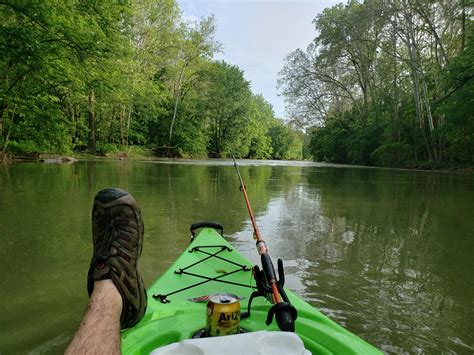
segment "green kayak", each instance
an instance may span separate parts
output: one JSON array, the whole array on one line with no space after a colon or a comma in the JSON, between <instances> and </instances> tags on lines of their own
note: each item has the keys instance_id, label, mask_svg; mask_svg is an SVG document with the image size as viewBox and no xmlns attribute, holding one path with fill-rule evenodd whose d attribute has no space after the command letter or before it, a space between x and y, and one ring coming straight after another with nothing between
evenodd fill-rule
<instances>
[{"instance_id":1,"label":"green kayak","mask_svg":"<svg viewBox=\"0 0 474 355\"><path fill-rule=\"evenodd\" d=\"M252 292L256 290L256 284L251 270L253 265L229 244L216 229L204 226L192 240L189 246L174 263L148 290L148 306L144 318L135 326L122 332L122 353L127 354L148 354L153 350L166 345L201 336L206 325L206 305L205 296L218 293L229 293L237 295L242 298L240 302L242 312L246 312ZM289 290L284 290L289 301L297 311L297 318L295 322L295 332L303 342L305 348L314 354L382 354L379 350L328 318ZM280 331L274 319L270 326L266 324L268 313L273 304L264 297L256 297L252 300L250 316L241 320L240 325L244 332L271 331ZM198 301L204 298L204 302Z\"/></svg>"}]
</instances>

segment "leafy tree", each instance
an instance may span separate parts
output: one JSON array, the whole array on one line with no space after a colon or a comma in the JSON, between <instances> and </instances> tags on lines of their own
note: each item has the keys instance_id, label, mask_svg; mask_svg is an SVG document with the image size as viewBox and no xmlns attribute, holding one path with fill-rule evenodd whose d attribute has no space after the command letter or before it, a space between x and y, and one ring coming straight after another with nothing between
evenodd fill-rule
<instances>
[{"instance_id":1,"label":"leafy tree","mask_svg":"<svg viewBox=\"0 0 474 355\"><path fill-rule=\"evenodd\" d=\"M181 26L182 36L182 43L178 52L178 57L175 65L177 75L173 87L173 98L174 104L173 113L170 125L169 132L168 145L171 146L174 126L175 126L179 103L184 97L186 92L196 82L195 78L201 69L203 59L209 59L214 53L220 49L220 44L213 39L215 29L213 16L202 20L195 26Z\"/></svg>"},{"instance_id":2,"label":"leafy tree","mask_svg":"<svg viewBox=\"0 0 474 355\"><path fill-rule=\"evenodd\" d=\"M57 111L62 109L61 103L68 94L69 85L84 87L84 83L77 80L78 76L89 84L89 100L92 104L93 92L92 83L97 80L93 78L93 73L102 65L105 58L110 58L111 53L117 54L120 47L122 35L119 28L126 6L92 2L54 3L50 1L27 3L12 1L0 4L0 17L6 20L1 24L2 38L0 45L2 52L0 63L3 78L0 93L2 103L1 118L7 112L12 112L9 102L17 102L16 109L23 109L31 106L41 95L49 103L36 110L22 111L14 110L15 114L10 118L9 125L13 127L15 115L18 117L17 123L29 127L37 126L43 116L49 117L47 125L61 131L64 124L64 116ZM49 139L40 139L49 137L49 130L41 129L34 139L39 149L49 150L55 146L69 147L67 140L56 144ZM90 143L94 143L94 129L89 125ZM13 135L13 140L21 137L16 130L17 136ZM94 122L92 114L89 120L90 124ZM91 104L88 112L93 112ZM65 134L56 136L66 138ZM18 105L21 100L26 104ZM8 142L5 138L5 147Z\"/></svg>"},{"instance_id":3,"label":"leafy tree","mask_svg":"<svg viewBox=\"0 0 474 355\"><path fill-rule=\"evenodd\" d=\"M272 157L273 159L284 160L301 160L303 151L303 138L301 134L287 125L281 120L276 120L268 133L272 141L271 143L273 152Z\"/></svg>"},{"instance_id":4,"label":"leafy tree","mask_svg":"<svg viewBox=\"0 0 474 355\"><path fill-rule=\"evenodd\" d=\"M189 157L226 156L232 151L239 157L269 158L274 150L269 132L275 121L273 110L261 95L253 95L242 70L231 64L213 61L213 56L222 46L214 39L215 23L213 16L194 22L184 21L176 0L148 0L112 3L88 0L60 2L50 0L25 2L17 0L0 1L0 151L18 154L59 153L83 150L99 154L128 150L128 145L139 145L153 148L160 155ZM283 129L283 136L274 135L283 143L286 136L292 141L293 136Z\"/></svg>"},{"instance_id":5,"label":"leafy tree","mask_svg":"<svg viewBox=\"0 0 474 355\"><path fill-rule=\"evenodd\" d=\"M247 129L247 136L250 137L250 142L248 156L249 158L260 159L266 159L271 157L273 150L271 143L271 137L267 134L274 121L274 113L271 105L264 99L262 95L253 95L250 101L249 118L249 123Z\"/></svg>"},{"instance_id":6,"label":"leafy tree","mask_svg":"<svg viewBox=\"0 0 474 355\"><path fill-rule=\"evenodd\" d=\"M471 128L472 106L470 100L470 75L472 54L469 49L471 38L469 30L473 27L464 1L399 0L390 2L372 0L363 2L354 0L324 10L314 21L316 32L315 40L304 50L298 49L288 55L285 65L280 73L279 87L286 99L294 122L311 134L310 150L314 158L344 163L395 165L416 165L424 162L460 161L472 163L471 144ZM460 98L467 104L458 120L453 105L461 105Z\"/></svg>"},{"instance_id":7,"label":"leafy tree","mask_svg":"<svg viewBox=\"0 0 474 355\"><path fill-rule=\"evenodd\" d=\"M440 110L446 116L446 122L443 128L443 133L449 142L447 150L447 157L451 160L466 163L472 163L474 160L474 108L474 37L473 32L474 28L471 21L469 25L470 30L466 40L466 46L463 51L458 57L454 58L447 68L445 75L444 82L447 94L437 104L441 106Z\"/></svg>"},{"instance_id":8,"label":"leafy tree","mask_svg":"<svg viewBox=\"0 0 474 355\"><path fill-rule=\"evenodd\" d=\"M209 145L209 151L212 156L228 156L232 150L236 156L248 156L250 141L247 132L247 126L249 122L249 107L251 98L250 83L246 81L243 75L243 71L237 67L221 61L212 63L206 73L207 80L209 81L209 87L205 94L205 100L203 111L208 123L208 128L210 136Z\"/></svg>"}]
</instances>

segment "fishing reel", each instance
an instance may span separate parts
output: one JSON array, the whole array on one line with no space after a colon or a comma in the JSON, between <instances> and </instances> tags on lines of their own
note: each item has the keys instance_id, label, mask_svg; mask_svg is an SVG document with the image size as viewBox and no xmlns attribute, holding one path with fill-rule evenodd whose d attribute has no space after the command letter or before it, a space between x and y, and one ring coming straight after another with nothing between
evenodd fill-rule
<instances>
[{"instance_id":1,"label":"fishing reel","mask_svg":"<svg viewBox=\"0 0 474 355\"><path fill-rule=\"evenodd\" d=\"M275 303L269 310L267 315L266 324L270 325L275 317L279 330L295 332L295 321L297 318L297 312L296 307L292 306L284 290L285 276L284 277L283 261L279 259L277 260L278 272L278 279L276 282L276 286L283 302ZM261 270L256 264L253 268L253 274L256 282L257 290L252 293L249 300L247 312L241 313L241 320L250 317L251 313L251 305L254 298L259 297L264 297L271 302L274 303L273 296L273 291L271 286L267 280L276 279L275 275L272 275L274 271L270 258L263 258L262 254L262 264L265 270ZM267 265L272 267L266 267Z\"/></svg>"}]
</instances>

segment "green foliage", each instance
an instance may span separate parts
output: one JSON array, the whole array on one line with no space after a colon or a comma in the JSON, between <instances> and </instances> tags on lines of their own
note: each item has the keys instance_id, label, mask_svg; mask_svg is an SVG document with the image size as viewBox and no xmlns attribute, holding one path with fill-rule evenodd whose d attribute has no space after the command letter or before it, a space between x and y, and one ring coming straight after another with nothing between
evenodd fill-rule
<instances>
[{"instance_id":1,"label":"green foliage","mask_svg":"<svg viewBox=\"0 0 474 355\"><path fill-rule=\"evenodd\" d=\"M74 150L103 154L127 154L129 145L150 146L160 155L188 157L227 156L232 150L237 156L264 159L272 156L272 140L268 133L275 119L271 106L260 96L253 95L241 69L228 63L212 61L213 55L221 50L221 44L214 40L215 22L213 17L203 18L196 22L184 22L176 0L145 0L137 2L77 1L59 2L50 0L24 2L15 0L0 3L0 151L5 148L14 153L68 153ZM284 142L285 137L292 140L292 136L282 128L281 145L287 144L285 156L298 157L297 153L287 153L293 149L290 142Z\"/></svg>"},{"instance_id":2,"label":"green foliage","mask_svg":"<svg viewBox=\"0 0 474 355\"><path fill-rule=\"evenodd\" d=\"M246 134L250 137L250 141L248 157L254 159L266 159L271 157L273 150L271 137L267 134L274 120L274 114L271 105L260 95L254 95L251 99L249 116L250 120L248 126Z\"/></svg>"},{"instance_id":3,"label":"green foliage","mask_svg":"<svg viewBox=\"0 0 474 355\"><path fill-rule=\"evenodd\" d=\"M401 166L405 163L411 159L411 152L412 148L409 144L402 142L392 142L381 145L371 153L371 157L373 160L375 165L394 167Z\"/></svg>"},{"instance_id":4,"label":"green foliage","mask_svg":"<svg viewBox=\"0 0 474 355\"><path fill-rule=\"evenodd\" d=\"M473 82L474 62L473 37L474 29L469 9L464 1L405 1L389 2L352 0L344 4L339 4L325 10L314 19L316 38L304 51L299 49L288 55L286 63L280 74L279 86L286 98L295 123L308 132L310 137L306 151L313 159L342 163L393 166L419 166L425 162L434 165L447 162L474 163L474 86Z\"/></svg>"},{"instance_id":5,"label":"green foliage","mask_svg":"<svg viewBox=\"0 0 474 355\"><path fill-rule=\"evenodd\" d=\"M202 158L207 156L206 146L209 138L206 134L206 130L201 128L202 121L201 117L192 113L188 106L181 113L174 139L174 142L179 142L178 144L177 151L179 156L188 157L197 157Z\"/></svg>"},{"instance_id":6,"label":"green foliage","mask_svg":"<svg viewBox=\"0 0 474 355\"><path fill-rule=\"evenodd\" d=\"M471 22L467 45L463 52L451 62L446 71L444 81L448 93L441 104L441 110L446 118L446 123L441 132L446 137L449 142L446 153L448 158L452 161L467 163L474 161L474 64L474 26Z\"/></svg>"},{"instance_id":7,"label":"green foliage","mask_svg":"<svg viewBox=\"0 0 474 355\"><path fill-rule=\"evenodd\" d=\"M301 160L303 156L303 136L280 120L276 120L268 133L271 139L272 151L272 158L279 160Z\"/></svg>"},{"instance_id":8,"label":"green foliage","mask_svg":"<svg viewBox=\"0 0 474 355\"><path fill-rule=\"evenodd\" d=\"M30 140L24 140L19 143L15 141L10 141L8 147L8 151L13 154L15 155L22 156L27 156L34 155L40 150L36 145L36 143Z\"/></svg>"},{"instance_id":9,"label":"green foliage","mask_svg":"<svg viewBox=\"0 0 474 355\"><path fill-rule=\"evenodd\" d=\"M344 143L348 135L348 129L342 120L333 120L324 126L318 127L314 127L311 132L310 149L315 160L329 162L348 163L349 161L347 150Z\"/></svg>"},{"instance_id":10,"label":"green foliage","mask_svg":"<svg viewBox=\"0 0 474 355\"><path fill-rule=\"evenodd\" d=\"M205 102L203 106L203 114L209 118L209 133L210 137L209 146L209 151L215 156L229 156L231 151L237 156L242 157L248 155L249 147L250 142L246 133L246 127L249 122L249 109L251 97L250 84L244 77L242 70L235 66L222 62L214 62L207 71L206 75L209 85L205 98Z\"/></svg>"},{"instance_id":11,"label":"green foliage","mask_svg":"<svg viewBox=\"0 0 474 355\"><path fill-rule=\"evenodd\" d=\"M69 153L71 149L70 139L67 122L64 119L61 109L60 104L55 96L40 94L35 97L35 100L15 100L16 110L21 114L16 114L13 118L13 122L8 122L11 129L11 139L18 142L22 147L25 141L25 147L36 148L30 152L40 152L51 153L55 152L62 153Z\"/></svg>"},{"instance_id":12,"label":"green foliage","mask_svg":"<svg viewBox=\"0 0 474 355\"><path fill-rule=\"evenodd\" d=\"M121 151L118 144L112 143L102 143L100 140L99 143L97 145L97 152L100 154L104 155L111 154L115 154Z\"/></svg>"},{"instance_id":13,"label":"green foliage","mask_svg":"<svg viewBox=\"0 0 474 355\"><path fill-rule=\"evenodd\" d=\"M403 166L407 163L413 161L413 148L407 141L397 141L397 137L393 136L390 131L390 122L385 122L384 126L381 121L370 121L363 123L351 114L347 113L341 117L328 121L324 126L318 127L314 127L310 132L310 138L309 148L315 160L338 163L362 165L399 166ZM408 132L411 128L402 122L400 122L404 131ZM417 143L421 142L420 137L414 137ZM421 153L423 147L421 146L419 149Z\"/></svg>"}]
</instances>

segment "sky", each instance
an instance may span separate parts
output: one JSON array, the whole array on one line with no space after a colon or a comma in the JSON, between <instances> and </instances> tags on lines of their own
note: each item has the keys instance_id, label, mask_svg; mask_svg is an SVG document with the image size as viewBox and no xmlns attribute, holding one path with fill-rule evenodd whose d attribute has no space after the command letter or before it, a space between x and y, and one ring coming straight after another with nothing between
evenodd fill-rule
<instances>
[{"instance_id":1,"label":"sky","mask_svg":"<svg viewBox=\"0 0 474 355\"><path fill-rule=\"evenodd\" d=\"M316 34L312 20L327 7L332 6L342 1L331 0L207 0L178 0L185 19L194 20L214 14L216 21L216 30L215 39L223 44L223 53L216 55L215 59L224 60L243 69L245 78L251 82L252 90L255 94L262 94L267 101L273 106L276 116L280 118L286 118L284 98L278 95L277 84L278 72L283 68L285 56L298 48L305 49L314 38Z\"/></svg>"}]
</instances>

